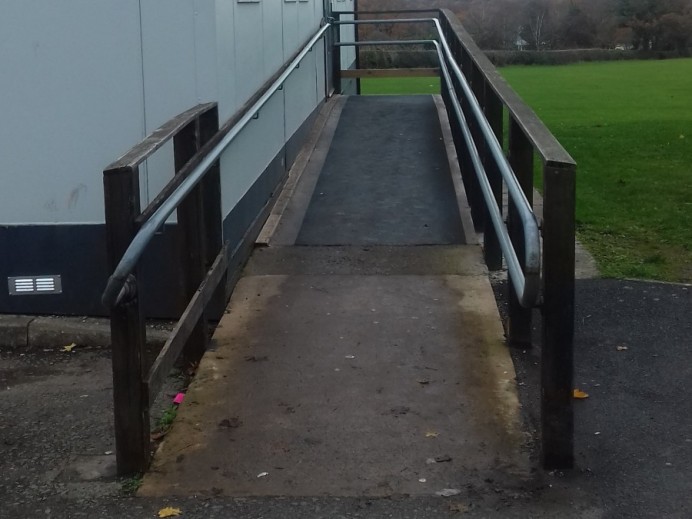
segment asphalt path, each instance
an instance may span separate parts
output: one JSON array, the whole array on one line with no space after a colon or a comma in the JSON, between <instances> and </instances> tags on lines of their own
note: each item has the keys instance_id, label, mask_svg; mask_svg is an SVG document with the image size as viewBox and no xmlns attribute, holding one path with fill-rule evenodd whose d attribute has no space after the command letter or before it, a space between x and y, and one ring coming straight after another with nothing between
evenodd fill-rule
<instances>
[{"instance_id":1,"label":"asphalt path","mask_svg":"<svg viewBox=\"0 0 692 519\"><path fill-rule=\"evenodd\" d=\"M588 398L575 401L575 448L577 468L566 474L556 474L551 491L568 496L578 488L583 491L582 504L601 511L603 517L634 518L665 517L692 518L692 417L690 401L692 382L692 286L628 280L589 279L576 281L575 353L575 386L588 394ZM534 438L539 420L539 370L540 346L530 350L513 350L513 356L526 420ZM535 312L534 342L539 343L540 313ZM504 300L506 281L495 286L500 301Z\"/></svg>"}]
</instances>

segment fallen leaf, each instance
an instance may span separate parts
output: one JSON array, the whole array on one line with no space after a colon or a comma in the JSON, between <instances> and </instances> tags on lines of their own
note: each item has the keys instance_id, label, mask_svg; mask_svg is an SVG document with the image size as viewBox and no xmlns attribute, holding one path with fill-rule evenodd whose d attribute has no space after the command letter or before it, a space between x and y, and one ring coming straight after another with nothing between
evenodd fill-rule
<instances>
[{"instance_id":1,"label":"fallen leaf","mask_svg":"<svg viewBox=\"0 0 692 519\"><path fill-rule=\"evenodd\" d=\"M435 438L439 436L439 433L430 431L428 432L426 432L425 437L428 438Z\"/></svg>"},{"instance_id":2,"label":"fallen leaf","mask_svg":"<svg viewBox=\"0 0 692 519\"><path fill-rule=\"evenodd\" d=\"M160 431L152 432L150 436L151 441L157 441L163 438L168 432L168 430L164 430Z\"/></svg>"},{"instance_id":3,"label":"fallen leaf","mask_svg":"<svg viewBox=\"0 0 692 519\"><path fill-rule=\"evenodd\" d=\"M623 345L620 345L616 347L617 351L624 351L628 350L628 347Z\"/></svg>"},{"instance_id":4,"label":"fallen leaf","mask_svg":"<svg viewBox=\"0 0 692 519\"><path fill-rule=\"evenodd\" d=\"M584 399L589 398L589 395L585 392L581 391L578 388L573 390L573 398L578 399Z\"/></svg>"},{"instance_id":5,"label":"fallen leaf","mask_svg":"<svg viewBox=\"0 0 692 519\"><path fill-rule=\"evenodd\" d=\"M426 385L430 384L430 380L426 379L420 379L416 381L421 385Z\"/></svg>"},{"instance_id":6,"label":"fallen leaf","mask_svg":"<svg viewBox=\"0 0 692 519\"><path fill-rule=\"evenodd\" d=\"M267 472L262 472L257 475L257 478L262 478L267 476L270 474Z\"/></svg>"},{"instance_id":7,"label":"fallen leaf","mask_svg":"<svg viewBox=\"0 0 692 519\"><path fill-rule=\"evenodd\" d=\"M165 518L178 516L182 515L182 511L180 509L171 507L167 507L160 510L159 509L158 516L160 518Z\"/></svg>"},{"instance_id":8,"label":"fallen leaf","mask_svg":"<svg viewBox=\"0 0 692 519\"><path fill-rule=\"evenodd\" d=\"M444 455L442 456L438 456L433 460L437 463L451 462L452 460L452 458L448 455Z\"/></svg>"},{"instance_id":9,"label":"fallen leaf","mask_svg":"<svg viewBox=\"0 0 692 519\"><path fill-rule=\"evenodd\" d=\"M72 344L64 346L61 351L66 352L72 352L76 345L77 344L73 343Z\"/></svg>"}]
</instances>

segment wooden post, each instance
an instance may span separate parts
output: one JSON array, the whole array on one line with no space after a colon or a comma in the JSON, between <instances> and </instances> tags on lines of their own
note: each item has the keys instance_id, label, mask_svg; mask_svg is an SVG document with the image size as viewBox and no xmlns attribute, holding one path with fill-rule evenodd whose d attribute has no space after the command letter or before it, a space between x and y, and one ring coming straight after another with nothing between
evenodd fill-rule
<instances>
[{"instance_id":1,"label":"wooden post","mask_svg":"<svg viewBox=\"0 0 692 519\"><path fill-rule=\"evenodd\" d=\"M527 198L532 206L533 178L533 146L513 117L510 117L509 134L509 158L510 164ZM532 309L521 307L510 278L508 283L509 295L509 305L508 316L509 324L508 341L511 346L522 347L530 347L532 340ZM523 228L515 206L508 195L508 231L521 266L525 268L525 249Z\"/></svg>"},{"instance_id":2,"label":"wooden post","mask_svg":"<svg viewBox=\"0 0 692 519\"><path fill-rule=\"evenodd\" d=\"M543 248L543 277L544 281L542 313L541 407L542 449L543 466L547 469L562 469L571 468L574 462L573 445L573 368L575 256L575 195L576 169L573 164L563 168L547 164L543 169L544 201Z\"/></svg>"},{"instance_id":3,"label":"wooden post","mask_svg":"<svg viewBox=\"0 0 692 519\"><path fill-rule=\"evenodd\" d=\"M114 420L117 470L119 475L140 473L147 469L150 456L149 404L148 393L142 381L145 373L144 358L144 349L146 341L146 332L139 294L135 294L134 298L111 310L111 337L113 384ZM124 168L104 171L105 217L108 260L110 272L114 270L135 234L135 219L140 213L139 179L138 168ZM136 270L129 280L134 281L137 274Z\"/></svg>"},{"instance_id":4,"label":"wooden post","mask_svg":"<svg viewBox=\"0 0 692 519\"><path fill-rule=\"evenodd\" d=\"M503 141L503 104L490 85L485 83L485 115L492 128L501 146ZM492 224L486 209L486 224L484 232L484 252L486 264L490 271L499 271L502 267L502 252L496 232ZM484 148L484 163L488 179L500 212L503 210L502 193L503 183L499 168L491 153L489 146Z\"/></svg>"},{"instance_id":5,"label":"wooden post","mask_svg":"<svg viewBox=\"0 0 692 519\"><path fill-rule=\"evenodd\" d=\"M484 219L485 205L473 164L470 158L470 153L466 152L468 166L465 173L465 185L474 225L475 230L481 232L484 226ZM479 146L478 133L476 130L476 122L468 101L464 95L460 93L460 101L465 118L471 132L472 140L476 143L479 153L482 153L482 146ZM465 48L461 47L459 65L467 81L473 88L473 70L474 64L470 55Z\"/></svg>"},{"instance_id":6,"label":"wooden post","mask_svg":"<svg viewBox=\"0 0 692 519\"><path fill-rule=\"evenodd\" d=\"M335 94L342 94L341 77L341 47L335 46L340 40L340 25L336 25L331 28L332 40L331 44L333 49L332 54L332 72L334 91Z\"/></svg>"},{"instance_id":7,"label":"wooden post","mask_svg":"<svg viewBox=\"0 0 692 519\"><path fill-rule=\"evenodd\" d=\"M355 64L355 68L359 70L361 67L361 47L356 45L355 50L356 55ZM358 0L353 0L353 9L354 13L353 19L357 22L359 19L358 10L359 12ZM360 36L359 25L354 25L354 40L357 44L360 40ZM361 79L359 76L356 80L356 94L361 96Z\"/></svg>"},{"instance_id":8,"label":"wooden post","mask_svg":"<svg viewBox=\"0 0 692 519\"><path fill-rule=\"evenodd\" d=\"M204 209L203 225L205 232L205 240L206 260L205 271L209 270L221 249L223 241L220 172L220 164L218 160L210 169L201 183ZM200 116L200 146L204 145L218 132L219 126L218 108L214 107ZM223 279L207 308L207 317L217 320L221 317L225 309L226 297L225 289L226 283Z\"/></svg>"},{"instance_id":9,"label":"wooden post","mask_svg":"<svg viewBox=\"0 0 692 519\"><path fill-rule=\"evenodd\" d=\"M471 87L472 91L482 110L484 110L485 102L485 83L482 72L468 54L468 69L465 73ZM473 139L484 167L487 163L485 153L486 146L480 125L472 111L469 101L468 106L467 118ZM476 227L481 229L485 232L488 227L492 228L492 224L487 216L488 212L481 188L480 183L474 175L476 180L477 198L477 223Z\"/></svg>"},{"instance_id":10,"label":"wooden post","mask_svg":"<svg viewBox=\"0 0 692 519\"><path fill-rule=\"evenodd\" d=\"M184 282L186 298L188 302L197 291L205 275L207 269L204 221L203 186L199 183L187 196L179 206L177 212L181 239L180 250L184 274ZM184 166L200 147L200 134L199 119L195 119L182 129L174 138L174 158L176 173ZM188 340L183 352L186 363L193 363L198 361L205 351L208 338L208 328L205 314L203 312Z\"/></svg>"}]
</instances>

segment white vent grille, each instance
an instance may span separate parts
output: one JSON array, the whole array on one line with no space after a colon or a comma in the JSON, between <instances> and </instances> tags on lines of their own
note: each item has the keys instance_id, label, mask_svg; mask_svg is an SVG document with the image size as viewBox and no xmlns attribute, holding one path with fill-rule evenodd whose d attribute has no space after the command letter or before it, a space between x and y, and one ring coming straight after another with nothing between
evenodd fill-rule
<instances>
[{"instance_id":1,"label":"white vent grille","mask_svg":"<svg viewBox=\"0 0 692 519\"><path fill-rule=\"evenodd\" d=\"M58 294L62 293L61 279L60 275L48 275L44 276L32 276L8 277L8 286L10 295L25 295Z\"/></svg>"}]
</instances>

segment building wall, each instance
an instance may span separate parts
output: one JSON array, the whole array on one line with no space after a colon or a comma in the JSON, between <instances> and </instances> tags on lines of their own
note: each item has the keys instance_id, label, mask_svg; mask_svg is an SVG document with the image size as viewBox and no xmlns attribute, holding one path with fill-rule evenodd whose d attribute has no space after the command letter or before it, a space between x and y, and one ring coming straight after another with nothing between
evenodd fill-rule
<instances>
[{"instance_id":1,"label":"building wall","mask_svg":"<svg viewBox=\"0 0 692 519\"><path fill-rule=\"evenodd\" d=\"M101 314L99 298L107 276L105 247L102 169L164 122L200 102L218 101L221 123L231 116L318 30L323 14L323 0L241 2L226 0L6 0L0 20L0 110L7 123L0 126L0 313L58 313ZM291 153L325 95L324 47L320 42L222 157L222 194L225 238L236 241L292 161ZM153 199L173 173L172 146L163 147L140 170L142 205ZM60 274L63 285L62 295L8 296L7 276ZM161 285L165 276L177 273L167 259L176 239L167 227L155 240L144 266L153 286ZM166 302L174 299L161 294L148 300L149 315L168 316L179 308Z\"/></svg>"}]
</instances>

